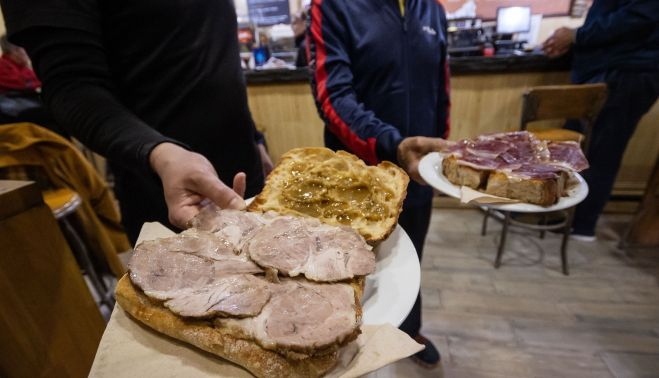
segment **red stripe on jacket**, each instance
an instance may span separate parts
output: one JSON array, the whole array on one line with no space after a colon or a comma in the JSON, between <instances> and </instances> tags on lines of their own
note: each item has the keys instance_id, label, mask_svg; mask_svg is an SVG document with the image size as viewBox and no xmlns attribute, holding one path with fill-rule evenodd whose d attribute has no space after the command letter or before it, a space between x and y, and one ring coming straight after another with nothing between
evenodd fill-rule
<instances>
[{"instance_id":1,"label":"red stripe on jacket","mask_svg":"<svg viewBox=\"0 0 659 378\"><path fill-rule=\"evenodd\" d=\"M376 139L372 137L365 140L359 138L349 127L337 113L332 104L327 91L327 81L328 77L325 66L326 56L325 44L323 39L321 26L322 20L320 7L323 0L314 0L314 5L311 10L312 14L312 20L310 30L316 42L316 68L314 73L316 81L317 100L321 104L321 108L327 119L329 130L338 137L340 141L354 153L368 163L374 165L378 163L378 159L376 153Z\"/></svg>"}]
</instances>

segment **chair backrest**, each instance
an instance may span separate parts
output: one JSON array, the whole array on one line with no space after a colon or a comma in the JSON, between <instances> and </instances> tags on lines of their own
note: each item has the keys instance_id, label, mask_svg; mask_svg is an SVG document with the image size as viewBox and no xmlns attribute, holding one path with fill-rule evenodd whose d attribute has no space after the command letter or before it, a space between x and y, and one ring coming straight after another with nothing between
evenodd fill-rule
<instances>
[{"instance_id":1,"label":"chair backrest","mask_svg":"<svg viewBox=\"0 0 659 378\"><path fill-rule=\"evenodd\" d=\"M523 104L521 120L521 129L526 131L528 123L541 120L572 119L581 120L585 128L584 137L584 149L588 147L593 124L606 99L608 89L604 83L597 84L564 85L532 87L523 94Z\"/></svg>"}]
</instances>

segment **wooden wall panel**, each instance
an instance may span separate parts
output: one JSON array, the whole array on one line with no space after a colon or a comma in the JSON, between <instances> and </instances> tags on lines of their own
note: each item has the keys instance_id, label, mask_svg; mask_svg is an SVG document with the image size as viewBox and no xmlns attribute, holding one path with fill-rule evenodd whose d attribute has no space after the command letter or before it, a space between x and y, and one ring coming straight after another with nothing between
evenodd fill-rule
<instances>
[{"instance_id":1,"label":"wooden wall panel","mask_svg":"<svg viewBox=\"0 0 659 378\"><path fill-rule=\"evenodd\" d=\"M521 96L526 88L533 86L569 83L569 74L565 72L548 72L543 73L487 74L453 76L451 83L452 106L451 110L452 130L450 139L457 139L475 136L479 134L518 129L521 111ZM258 129L264 131L274 161L291 148L305 146L323 146L322 123L319 118L307 83L284 83L285 84L249 85L248 90L250 107ZM614 191L619 194L641 194L651 172L655 158L659 152L659 102L641 121L638 128L627 149ZM548 122L554 126L560 126L560 122Z\"/></svg>"}]
</instances>

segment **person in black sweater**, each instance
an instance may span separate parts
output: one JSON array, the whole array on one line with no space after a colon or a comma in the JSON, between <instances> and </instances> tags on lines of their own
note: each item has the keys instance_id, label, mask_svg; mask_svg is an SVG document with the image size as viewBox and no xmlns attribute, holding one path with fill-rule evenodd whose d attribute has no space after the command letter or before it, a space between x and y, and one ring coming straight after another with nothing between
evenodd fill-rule
<instances>
[{"instance_id":1,"label":"person in black sweater","mask_svg":"<svg viewBox=\"0 0 659 378\"><path fill-rule=\"evenodd\" d=\"M641 118L653 105L659 95L659 0L595 0L582 27L576 29L560 28L543 44L543 49L549 57L558 57L573 49L572 81L576 84L603 82L607 84L608 97L594 125L587 157L591 167L583 174L590 191L587 198L577 206L574 217L572 237L582 241L594 241L596 224L610 196L627 144ZM580 122L569 122L565 127L580 131Z\"/></svg>"},{"instance_id":2,"label":"person in black sweater","mask_svg":"<svg viewBox=\"0 0 659 378\"><path fill-rule=\"evenodd\" d=\"M271 165L248 108L244 78L240 66L235 8L230 0L116 1L84 0L0 0L10 40L26 48L32 59L35 70L42 81L44 102L60 125L93 150L108 158L116 178L116 193L121 205L123 221L130 239L134 242L144 221L159 221L183 228L207 198L223 208L241 208L245 206L241 195L253 196L262 189L265 165Z\"/></svg>"}]
</instances>

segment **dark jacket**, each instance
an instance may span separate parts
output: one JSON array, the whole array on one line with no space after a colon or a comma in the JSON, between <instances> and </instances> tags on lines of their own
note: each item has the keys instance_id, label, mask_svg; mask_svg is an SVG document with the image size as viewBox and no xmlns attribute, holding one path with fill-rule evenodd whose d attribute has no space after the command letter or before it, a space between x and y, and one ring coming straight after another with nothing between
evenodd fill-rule
<instances>
[{"instance_id":1,"label":"dark jacket","mask_svg":"<svg viewBox=\"0 0 659 378\"><path fill-rule=\"evenodd\" d=\"M630 71L659 71L659 0L595 0L587 16L583 26L577 30L574 48L573 75L573 81L577 83L586 82L594 76L611 70Z\"/></svg>"},{"instance_id":2,"label":"dark jacket","mask_svg":"<svg viewBox=\"0 0 659 378\"><path fill-rule=\"evenodd\" d=\"M444 10L436 0L407 0L405 15L401 16L398 0L314 0L311 9L311 21L309 29L309 48L313 90L319 112L325 123L325 143L330 148L348 150L372 165L384 159L396 162L396 149L402 138L409 136L445 137L449 131L448 112L449 107L446 24Z\"/></svg>"}]
</instances>

